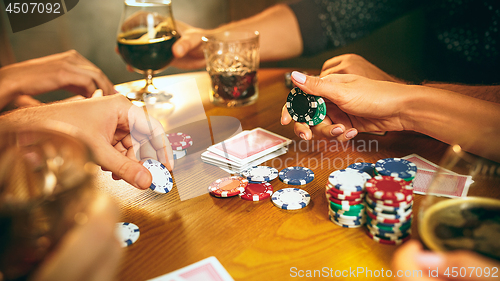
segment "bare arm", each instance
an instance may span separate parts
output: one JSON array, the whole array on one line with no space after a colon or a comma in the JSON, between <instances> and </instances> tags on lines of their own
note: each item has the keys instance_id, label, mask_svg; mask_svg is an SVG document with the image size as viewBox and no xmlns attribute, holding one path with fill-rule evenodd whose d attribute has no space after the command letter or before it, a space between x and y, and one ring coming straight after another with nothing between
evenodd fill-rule
<instances>
[{"instance_id":1,"label":"bare arm","mask_svg":"<svg viewBox=\"0 0 500 281\"><path fill-rule=\"evenodd\" d=\"M203 67L205 63L202 52L201 37L208 33L230 30L257 30L260 34L260 56L262 61L281 60L297 56L301 54L303 49L302 38L297 20L292 10L287 5L279 4L269 8L258 14L246 19L224 25L212 30L205 30L191 27L178 21L177 26L182 36L173 46L173 51L176 58L172 65L182 68L198 68Z\"/></svg>"},{"instance_id":2,"label":"bare arm","mask_svg":"<svg viewBox=\"0 0 500 281\"><path fill-rule=\"evenodd\" d=\"M483 85L470 85L452 84L433 82L424 82L423 85L430 87L447 90L466 95L471 97L493 102L500 103L500 85L487 86Z\"/></svg>"},{"instance_id":3,"label":"bare arm","mask_svg":"<svg viewBox=\"0 0 500 281\"><path fill-rule=\"evenodd\" d=\"M305 139L311 139L313 132L320 136L337 139L343 141L353 138L358 132L411 130L426 134L437 139L450 144L458 144L468 151L496 161L500 161L500 104L478 99L455 92L423 86L409 85L384 81L371 80L361 76L346 74L333 74L320 78L308 76L295 72L292 75L295 84L308 93L321 96L327 98L327 117L321 124L311 127L303 123L295 123L295 133ZM282 113L281 123L285 125L292 121L285 107Z\"/></svg>"}]
</instances>

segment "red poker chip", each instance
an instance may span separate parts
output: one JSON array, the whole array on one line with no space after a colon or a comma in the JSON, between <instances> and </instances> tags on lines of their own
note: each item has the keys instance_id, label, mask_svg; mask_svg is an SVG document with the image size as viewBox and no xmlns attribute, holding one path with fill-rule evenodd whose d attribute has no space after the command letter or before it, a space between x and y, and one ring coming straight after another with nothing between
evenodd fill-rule
<instances>
[{"instance_id":1,"label":"red poker chip","mask_svg":"<svg viewBox=\"0 0 500 281\"><path fill-rule=\"evenodd\" d=\"M391 219L379 216L374 215L370 210L365 208L366 210L367 215L373 220L377 222L388 224L398 224L403 223L411 219L413 214L413 212L412 212L407 216L403 218L397 219Z\"/></svg>"},{"instance_id":2,"label":"red poker chip","mask_svg":"<svg viewBox=\"0 0 500 281\"><path fill-rule=\"evenodd\" d=\"M387 202L382 200L382 201L372 197L369 193L366 197L368 202L370 201L377 206L381 206L397 208L406 208L412 205L413 199L413 197L412 196L410 201L402 201L398 202L390 203Z\"/></svg>"},{"instance_id":3,"label":"red poker chip","mask_svg":"<svg viewBox=\"0 0 500 281\"><path fill-rule=\"evenodd\" d=\"M327 198L332 202L341 205L359 205L363 203L362 199L349 201L350 200L339 200L332 197L329 197L331 198Z\"/></svg>"},{"instance_id":4,"label":"red poker chip","mask_svg":"<svg viewBox=\"0 0 500 281\"><path fill-rule=\"evenodd\" d=\"M167 135L170 143L173 150L183 150L193 145L192 137L188 135L183 133L172 133Z\"/></svg>"},{"instance_id":5,"label":"red poker chip","mask_svg":"<svg viewBox=\"0 0 500 281\"><path fill-rule=\"evenodd\" d=\"M349 196L353 196L362 194L367 193L363 190L364 191L348 191L340 190L336 187L328 183L326 187L326 190L331 190L329 191L334 192L338 194L341 194Z\"/></svg>"},{"instance_id":6,"label":"red poker chip","mask_svg":"<svg viewBox=\"0 0 500 281\"><path fill-rule=\"evenodd\" d=\"M364 198L364 194L354 195L350 196L330 191L332 190L327 190L326 193L327 198L332 197L339 200L357 200L357 199L361 200Z\"/></svg>"},{"instance_id":7,"label":"red poker chip","mask_svg":"<svg viewBox=\"0 0 500 281\"><path fill-rule=\"evenodd\" d=\"M219 179L215 181L208 187L208 191L214 196L219 197L228 197L235 196L245 191L245 189L248 184L248 180L242 177L236 176L230 176L232 177L227 177Z\"/></svg>"},{"instance_id":8,"label":"red poker chip","mask_svg":"<svg viewBox=\"0 0 500 281\"><path fill-rule=\"evenodd\" d=\"M394 202L398 202L408 200L408 196L412 196L413 190L408 188L408 183L402 179L389 176L376 176L371 179L367 181L365 185L367 193L373 198L377 200L391 200Z\"/></svg>"},{"instance_id":9,"label":"red poker chip","mask_svg":"<svg viewBox=\"0 0 500 281\"><path fill-rule=\"evenodd\" d=\"M373 235L370 231L366 231L367 235L375 241L382 244L393 245L399 245L407 241L411 238L411 234L408 234L408 235L397 240L391 240L382 238L376 235Z\"/></svg>"},{"instance_id":10,"label":"red poker chip","mask_svg":"<svg viewBox=\"0 0 500 281\"><path fill-rule=\"evenodd\" d=\"M252 201L260 201L269 198L273 193L273 188L271 184L267 182L264 182L260 183L248 183L248 184L243 192L239 194L240 198L245 200Z\"/></svg>"}]
</instances>

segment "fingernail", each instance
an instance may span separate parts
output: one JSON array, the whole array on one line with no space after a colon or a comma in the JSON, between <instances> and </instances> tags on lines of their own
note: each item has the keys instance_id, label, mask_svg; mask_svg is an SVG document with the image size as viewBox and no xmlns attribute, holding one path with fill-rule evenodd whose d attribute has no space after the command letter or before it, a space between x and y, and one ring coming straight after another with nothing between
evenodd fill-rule
<instances>
[{"instance_id":1,"label":"fingernail","mask_svg":"<svg viewBox=\"0 0 500 281\"><path fill-rule=\"evenodd\" d=\"M293 71L291 75L295 81L301 84L304 84L306 80L306 75L300 72L294 71Z\"/></svg>"},{"instance_id":2,"label":"fingernail","mask_svg":"<svg viewBox=\"0 0 500 281\"><path fill-rule=\"evenodd\" d=\"M118 93L119 93L119 90L118 92L115 88L114 90L115 94Z\"/></svg>"},{"instance_id":3,"label":"fingernail","mask_svg":"<svg viewBox=\"0 0 500 281\"><path fill-rule=\"evenodd\" d=\"M355 130L350 130L352 131L348 131L345 135L346 138L349 139L353 138L357 135L357 131Z\"/></svg>"},{"instance_id":4,"label":"fingernail","mask_svg":"<svg viewBox=\"0 0 500 281\"><path fill-rule=\"evenodd\" d=\"M341 127L337 127L333 129L332 128L331 135L339 135L343 133L343 129Z\"/></svg>"},{"instance_id":5,"label":"fingernail","mask_svg":"<svg viewBox=\"0 0 500 281\"><path fill-rule=\"evenodd\" d=\"M143 171L139 171L136 175L134 181L135 186L138 188L142 189L146 189L149 182L147 174Z\"/></svg>"},{"instance_id":6,"label":"fingernail","mask_svg":"<svg viewBox=\"0 0 500 281\"><path fill-rule=\"evenodd\" d=\"M415 260L418 264L422 266L422 267L435 266L439 265L443 263L443 257L440 255L435 253L429 252L423 252L425 253L420 253L415 256Z\"/></svg>"},{"instance_id":7,"label":"fingernail","mask_svg":"<svg viewBox=\"0 0 500 281\"><path fill-rule=\"evenodd\" d=\"M299 134L300 138L301 138L305 140L306 140L306 137L304 133L301 133Z\"/></svg>"}]
</instances>

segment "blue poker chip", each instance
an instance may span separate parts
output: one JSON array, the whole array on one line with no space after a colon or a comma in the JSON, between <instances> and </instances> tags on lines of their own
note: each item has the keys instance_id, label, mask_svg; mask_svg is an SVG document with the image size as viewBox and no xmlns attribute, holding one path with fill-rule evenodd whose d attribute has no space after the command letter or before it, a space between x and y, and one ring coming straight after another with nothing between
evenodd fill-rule
<instances>
[{"instance_id":1,"label":"blue poker chip","mask_svg":"<svg viewBox=\"0 0 500 281\"><path fill-rule=\"evenodd\" d=\"M288 167L284 169L279 172L279 177L282 182L286 184L293 185L304 185L314 180L314 172L311 170L307 168L298 166L294 166L292 167Z\"/></svg>"},{"instance_id":2,"label":"blue poker chip","mask_svg":"<svg viewBox=\"0 0 500 281\"><path fill-rule=\"evenodd\" d=\"M266 166L254 166L246 170L241 173L242 176L247 178L248 181L253 182L268 182L273 180L278 177L278 170L272 167Z\"/></svg>"},{"instance_id":3,"label":"blue poker chip","mask_svg":"<svg viewBox=\"0 0 500 281\"><path fill-rule=\"evenodd\" d=\"M307 206L310 201L310 197L309 193L304 190L297 188L284 188L273 193L271 198L274 205L279 208L287 210L294 210L301 209Z\"/></svg>"},{"instance_id":4,"label":"blue poker chip","mask_svg":"<svg viewBox=\"0 0 500 281\"><path fill-rule=\"evenodd\" d=\"M417 166L413 163L407 160L399 158L387 158L379 160L375 163L375 168L376 172L380 175L396 177L403 178L401 179L413 178L416 176L417 170Z\"/></svg>"},{"instance_id":5,"label":"blue poker chip","mask_svg":"<svg viewBox=\"0 0 500 281\"><path fill-rule=\"evenodd\" d=\"M376 176L375 175L375 164L371 163L363 162L357 162L359 163L355 163L348 166L348 168L359 170L367 173L372 177Z\"/></svg>"},{"instance_id":6,"label":"blue poker chip","mask_svg":"<svg viewBox=\"0 0 500 281\"><path fill-rule=\"evenodd\" d=\"M152 182L149 188L155 192L163 194L167 193L171 191L173 187L173 179L170 173L166 167L160 162L152 159L147 159L143 164L150 172L152 176Z\"/></svg>"},{"instance_id":7,"label":"blue poker chip","mask_svg":"<svg viewBox=\"0 0 500 281\"><path fill-rule=\"evenodd\" d=\"M122 222L116 224L115 233L115 235L119 241L121 246L123 247L127 247L131 245L137 241L140 235L140 231L138 226L132 223Z\"/></svg>"},{"instance_id":8,"label":"blue poker chip","mask_svg":"<svg viewBox=\"0 0 500 281\"><path fill-rule=\"evenodd\" d=\"M339 170L332 172L329 176L329 183L337 189L343 191L362 191L365 189L365 185L367 180L371 179L371 176L365 172L349 168Z\"/></svg>"}]
</instances>

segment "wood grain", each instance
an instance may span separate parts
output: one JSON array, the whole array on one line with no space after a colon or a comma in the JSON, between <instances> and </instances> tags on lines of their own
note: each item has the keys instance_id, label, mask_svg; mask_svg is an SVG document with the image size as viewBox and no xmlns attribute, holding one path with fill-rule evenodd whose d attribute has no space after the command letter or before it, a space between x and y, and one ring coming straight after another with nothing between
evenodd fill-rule
<instances>
[{"instance_id":1,"label":"wood grain","mask_svg":"<svg viewBox=\"0 0 500 281\"><path fill-rule=\"evenodd\" d=\"M239 108L222 108L213 106L208 100L207 92L209 82L207 73L188 74L196 78L206 115L211 119L233 117L240 122L243 130L261 127L294 140L288 153L266 163L279 169L294 165L301 165L311 168L315 174L315 181L301 187L311 194L311 204L302 210L290 211L278 209L268 200L257 202L244 201L237 197L223 199L211 197L206 190L211 182L228 174L215 167L201 162L200 155L213 141L233 134L236 126L228 123L225 129L209 136L202 135L207 122L202 120L176 129L193 136L194 144L188 151L188 156L177 161L173 174L175 185L173 191L165 195L160 195L148 190L144 191L138 190L122 181L113 181L108 172L99 173L96 183L100 190L113 196L121 206L123 221L132 222L139 226L141 234L138 241L126 249L118 274L118 280L145 280L162 275L214 255L235 280L291 280L291 268L298 270L356 270L360 268L373 271L390 269L391 256L398 247L378 244L370 239L363 228L345 229L332 224L328 218L328 204L323 192L329 173L360 160L372 162L389 157L401 157L412 153L416 153L436 163L440 160L448 145L427 136L412 132L390 132L383 136L361 134L349 143L342 144L316 140L308 142L301 140L293 134L293 125L283 126L279 122L282 107L289 91L284 84L284 73L291 69L262 69L258 72L260 96L255 105ZM489 196L500 197L498 180L485 179L470 190L470 194L478 193L482 186L489 186ZM277 179L271 182L275 190L289 187ZM415 217L412 229L414 237L418 239L418 216ZM416 194L414 210L417 214L423 196ZM157 79L172 79L175 75Z\"/></svg>"}]
</instances>

